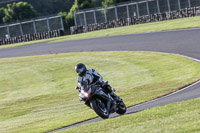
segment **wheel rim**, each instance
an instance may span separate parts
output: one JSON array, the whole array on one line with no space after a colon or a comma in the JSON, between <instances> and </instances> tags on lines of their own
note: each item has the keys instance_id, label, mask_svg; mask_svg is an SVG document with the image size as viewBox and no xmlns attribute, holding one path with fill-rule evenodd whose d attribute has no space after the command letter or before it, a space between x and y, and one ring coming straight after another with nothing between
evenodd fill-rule
<instances>
[{"instance_id":1,"label":"wheel rim","mask_svg":"<svg viewBox=\"0 0 200 133\"><path fill-rule=\"evenodd\" d=\"M107 109L100 106L98 102L96 102L97 107L105 114L107 115L108 113L107 114Z\"/></svg>"}]
</instances>

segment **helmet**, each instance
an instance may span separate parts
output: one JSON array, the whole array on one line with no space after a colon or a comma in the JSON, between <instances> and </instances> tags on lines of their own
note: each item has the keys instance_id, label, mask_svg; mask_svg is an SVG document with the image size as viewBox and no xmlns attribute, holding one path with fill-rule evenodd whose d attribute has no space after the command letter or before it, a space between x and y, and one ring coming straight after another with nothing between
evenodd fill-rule
<instances>
[{"instance_id":1,"label":"helmet","mask_svg":"<svg viewBox=\"0 0 200 133\"><path fill-rule=\"evenodd\" d=\"M87 69L85 65L82 63L80 63L76 65L75 68L77 75L82 76L86 73Z\"/></svg>"}]
</instances>

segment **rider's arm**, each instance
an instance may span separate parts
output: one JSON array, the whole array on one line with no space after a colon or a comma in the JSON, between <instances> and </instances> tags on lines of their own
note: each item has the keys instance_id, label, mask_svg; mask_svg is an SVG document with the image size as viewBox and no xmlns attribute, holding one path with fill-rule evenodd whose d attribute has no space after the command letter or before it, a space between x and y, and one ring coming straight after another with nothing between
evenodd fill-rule
<instances>
[{"instance_id":1,"label":"rider's arm","mask_svg":"<svg viewBox=\"0 0 200 133\"><path fill-rule=\"evenodd\" d=\"M101 84L103 81L103 77L93 69L90 69L91 74L93 78L92 84L96 84L94 83Z\"/></svg>"},{"instance_id":2,"label":"rider's arm","mask_svg":"<svg viewBox=\"0 0 200 133\"><path fill-rule=\"evenodd\" d=\"M89 84L93 84L98 82L101 83L103 82L103 77L93 69L88 69L88 70L85 75L84 77L78 77L78 82L79 84L84 81L85 83L85 81Z\"/></svg>"}]
</instances>

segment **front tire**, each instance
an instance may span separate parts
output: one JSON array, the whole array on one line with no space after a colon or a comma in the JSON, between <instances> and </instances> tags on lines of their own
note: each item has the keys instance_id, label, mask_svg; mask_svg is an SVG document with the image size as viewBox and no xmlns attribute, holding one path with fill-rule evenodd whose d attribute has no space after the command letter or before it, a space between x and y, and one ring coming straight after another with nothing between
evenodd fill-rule
<instances>
[{"instance_id":1,"label":"front tire","mask_svg":"<svg viewBox=\"0 0 200 133\"><path fill-rule=\"evenodd\" d=\"M101 107L101 106L96 99L92 99L94 100L91 100L90 104L92 108L96 113L98 115L102 118L105 119L109 118L109 114L107 110L106 105L105 107Z\"/></svg>"}]
</instances>

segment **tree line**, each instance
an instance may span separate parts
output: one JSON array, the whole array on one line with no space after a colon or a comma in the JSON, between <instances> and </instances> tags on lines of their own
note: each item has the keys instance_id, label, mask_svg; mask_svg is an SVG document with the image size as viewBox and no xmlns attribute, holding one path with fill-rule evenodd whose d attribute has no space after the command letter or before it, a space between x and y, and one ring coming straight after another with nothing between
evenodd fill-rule
<instances>
[{"instance_id":1,"label":"tree line","mask_svg":"<svg viewBox=\"0 0 200 133\"><path fill-rule=\"evenodd\" d=\"M8 23L17 21L21 21L21 20L34 18L39 16L39 15L35 9L34 9L32 5L25 2L21 2L15 3L15 2L12 4L7 4L7 8L0 8L0 23Z\"/></svg>"},{"instance_id":2,"label":"tree line","mask_svg":"<svg viewBox=\"0 0 200 133\"><path fill-rule=\"evenodd\" d=\"M73 12L77 10L83 9L92 8L103 6L106 7L110 5L117 4L115 3L130 1L130 0L20 0L20 2L13 2L9 4L7 4L3 6L1 4L0 13L0 24L20 21L28 19L32 19L41 16L45 16L55 14L53 15L58 14L62 16L64 22L65 32L69 34L69 28L74 25L74 17ZM137 0L131 0L133 1L139 1ZM6 0L2 1L6 2Z\"/></svg>"}]
</instances>

